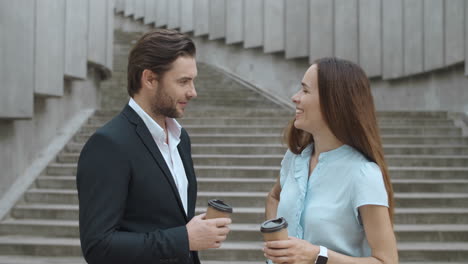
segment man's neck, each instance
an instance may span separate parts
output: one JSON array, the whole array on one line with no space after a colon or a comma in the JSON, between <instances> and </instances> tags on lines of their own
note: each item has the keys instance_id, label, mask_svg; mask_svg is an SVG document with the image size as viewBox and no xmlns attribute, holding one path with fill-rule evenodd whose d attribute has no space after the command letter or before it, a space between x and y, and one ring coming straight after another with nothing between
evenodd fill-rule
<instances>
[{"instance_id":1,"label":"man's neck","mask_svg":"<svg viewBox=\"0 0 468 264\"><path fill-rule=\"evenodd\" d=\"M154 121L165 131L165 132L167 136L166 117L163 115L155 115L151 109L150 105L140 98L136 96L132 98Z\"/></svg>"}]
</instances>

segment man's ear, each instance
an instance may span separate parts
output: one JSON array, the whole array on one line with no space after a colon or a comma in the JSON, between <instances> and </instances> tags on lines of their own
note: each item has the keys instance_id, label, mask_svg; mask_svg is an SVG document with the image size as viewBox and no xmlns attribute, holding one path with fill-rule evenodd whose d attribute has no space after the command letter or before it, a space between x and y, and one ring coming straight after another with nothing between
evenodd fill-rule
<instances>
[{"instance_id":1,"label":"man's ear","mask_svg":"<svg viewBox=\"0 0 468 264\"><path fill-rule=\"evenodd\" d=\"M157 87L158 82L157 80L157 76L154 72L150 71L152 70L144 69L141 76L141 84L142 88L148 89L152 90Z\"/></svg>"}]
</instances>

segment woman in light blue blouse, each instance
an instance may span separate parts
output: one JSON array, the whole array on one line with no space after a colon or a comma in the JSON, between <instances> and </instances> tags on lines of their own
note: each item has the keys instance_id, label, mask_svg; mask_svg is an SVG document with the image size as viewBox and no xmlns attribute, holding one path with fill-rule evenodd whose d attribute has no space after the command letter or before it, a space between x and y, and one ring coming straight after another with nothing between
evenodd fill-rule
<instances>
[{"instance_id":1,"label":"woman in light blue blouse","mask_svg":"<svg viewBox=\"0 0 468 264\"><path fill-rule=\"evenodd\" d=\"M285 131L285 139L289 148L281 164L280 176L267 198L266 213L267 218L284 217L288 223L289 240L266 242L264 250L265 256L276 263L310 263L325 264L356 263L365 264L398 263L398 256L393 226L393 193L387 167L384 158L369 81L362 69L352 62L335 58L324 58L316 61L306 72L301 83L301 90L291 98L296 105L296 116Z\"/></svg>"}]
</instances>

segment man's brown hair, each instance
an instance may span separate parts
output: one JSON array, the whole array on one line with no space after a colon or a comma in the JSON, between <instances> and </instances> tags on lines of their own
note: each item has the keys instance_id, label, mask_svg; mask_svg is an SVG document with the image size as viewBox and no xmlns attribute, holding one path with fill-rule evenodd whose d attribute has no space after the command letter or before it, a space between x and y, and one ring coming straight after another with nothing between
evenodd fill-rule
<instances>
[{"instance_id":1,"label":"man's brown hair","mask_svg":"<svg viewBox=\"0 0 468 264\"><path fill-rule=\"evenodd\" d=\"M376 117L375 107L370 87L370 83L365 73L358 65L346 60L335 58L323 58L314 61L317 66L319 99L321 110L324 120L336 138L345 144L351 146L363 154L367 159L376 163L381 169L388 197L390 218L393 222L393 212L394 208L393 191L386 162L385 162L382 144ZM311 134L294 127L294 121L293 119L285 130L284 138L291 152L298 154L314 141Z\"/></svg>"},{"instance_id":2,"label":"man's brown hair","mask_svg":"<svg viewBox=\"0 0 468 264\"><path fill-rule=\"evenodd\" d=\"M196 49L192 40L187 36L175 30L158 29L151 32L144 34L138 41L129 54L127 73L127 86L128 94L132 97L137 93L141 87L141 80L142 72L146 69L150 70L156 74L160 80L166 71L170 70L174 61L181 56L185 56L194 57L196 53Z\"/></svg>"}]
</instances>

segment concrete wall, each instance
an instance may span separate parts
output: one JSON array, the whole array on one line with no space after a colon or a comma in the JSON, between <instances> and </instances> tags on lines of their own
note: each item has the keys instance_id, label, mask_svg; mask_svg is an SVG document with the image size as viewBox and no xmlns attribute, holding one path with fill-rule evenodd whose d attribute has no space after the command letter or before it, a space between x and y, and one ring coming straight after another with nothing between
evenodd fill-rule
<instances>
[{"instance_id":1,"label":"concrete wall","mask_svg":"<svg viewBox=\"0 0 468 264\"><path fill-rule=\"evenodd\" d=\"M207 63L216 66L230 74L251 83L261 90L283 103L292 105L290 98L300 88L300 81L310 64L309 59L285 59L285 54L276 52L266 53L258 49L247 49L240 45L226 45L224 41L212 41L204 36L192 36L197 46L197 61ZM437 110L461 112L468 112L468 93L466 89L468 85L468 80L464 75L464 65L457 64L441 69L425 73L421 73L407 77L388 80L380 78L371 78L371 84L377 109L394 111L407 110ZM402 53L406 50L412 50L414 44L405 44L404 37L403 22L398 23L398 14L402 16L403 12L397 12L404 8L403 1L381 2L376 3L371 0L360 0L358 12L362 12L379 9L383 5L390 14L396 14L396 18L380 14L366 20L360 20L352 22L359 24L369 21L376 20L383 15L384 32L379 33L374 27L367 27L372 30L366 35L357 34L360 44L362 39L366 40L369 49L373 48L371 39L381 36L397 46L396 52ZM362 56L362 51L359 57L360 62L364 58L369 68L387 64L388 69L383 69L390 72L394 71L398 72L404 70L403 55L396 60L390 60L395 56L395 50L385 44L386 49L383 59ZM314 4L310 5L309 8L320 6L333 10L333 5L328 5L327 1L314 0ZM133 22L137 31L145 31L144 25ZM407 10L416 10L420 2L414 1L413 8L406 6ZM390 27L391 22L401 26L397 31ZM333 28L339 27L340 22L334 19ZM422 26L422 23L416 23L412 26ZM422 12L419 12L419 18L423 19ZM373 71L378 75L379 69ZM409 13L417 17L417 13ZM397 39L392 41L392 36ZM422 52L417 56L422 57Z\"/></svg>"},{"instance_id":2,"label":"concrete wall","mask_svg":"<svg viewBox=\"0 0 468 264\"><path fill-rule=\"evenodd\" d=\"M88 14L88 2L84 1L66 0L66 8L65 41L65 71L64 73L66 77L73 78L85 79L87 74L87 52L88 44L87 46L88 22L89 21ZM123 4L122 0L121 4Z\"/></svg>"},{"instance_id":3,"label":"concrete wall","mask_svg":"<svg viewBox=\"0 0 468 264\"><path fill-rule=\"evenodd\" d=\"M263 53L284 52L284 58L288 59L307 58L311 62L320 57L333 56L344 58L359 63L371 78L378 77L385 79L397 79L445 68L465 61L466 37L466 5L464 0L302 0L144 0L156 4L156 26L165 26L185 32L194 32L195 37L207 35L210 40L224 39L227 44L242 43L245 48L263 48ZM129 15L140 0L118 0L126 2L118 4L127 7Z\"/></svg>"},{"instance_id":4,"label":"concrete wall","mask_svg":"<svg viewBox=\"0 0 468 264\"><path fill-rule=\"evenodd\" d=\"M14 1L0 1L0 65L0 169L0 198L11 185L22 175L38 156L57 136L66 122L81 114L85 110L96 109L100 101L99 90L100 81L104 78L109 77L113 62L113 52L114 0L88 0L84 1L64 0L47 0L41 1L18 0ZM125 8L127 2L119 1L120 8Z\"/></svg>"}]
</instances>

